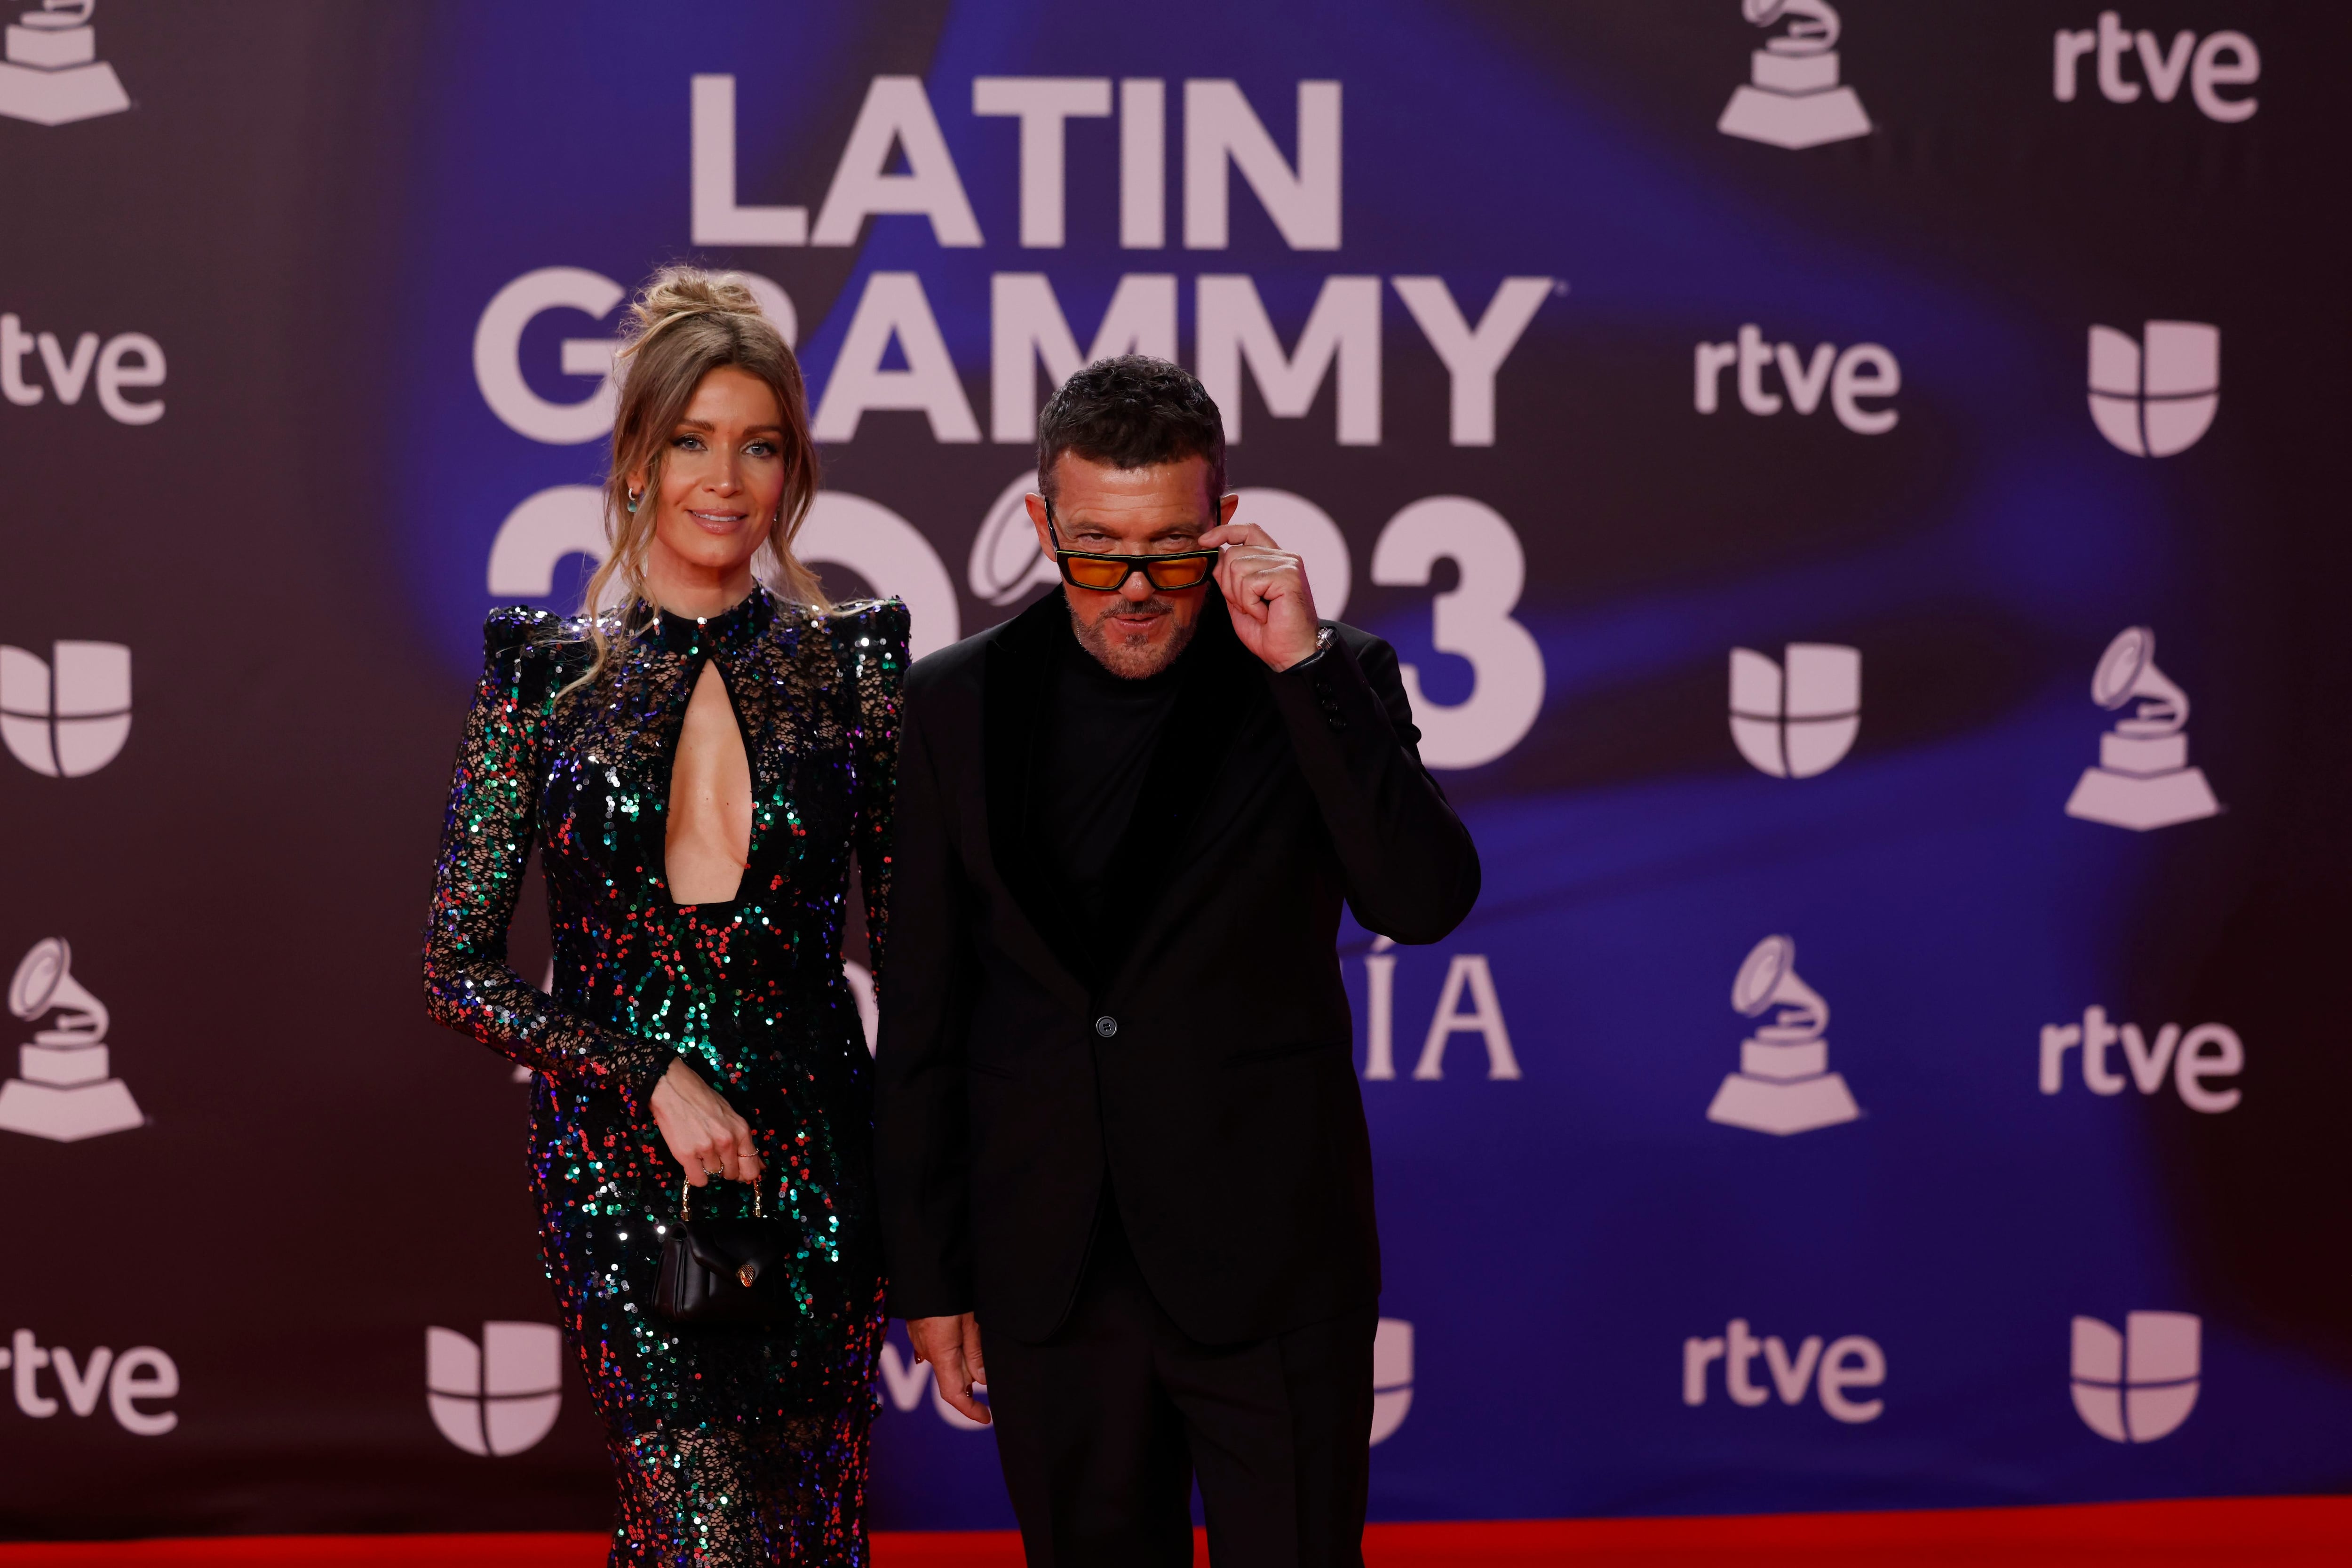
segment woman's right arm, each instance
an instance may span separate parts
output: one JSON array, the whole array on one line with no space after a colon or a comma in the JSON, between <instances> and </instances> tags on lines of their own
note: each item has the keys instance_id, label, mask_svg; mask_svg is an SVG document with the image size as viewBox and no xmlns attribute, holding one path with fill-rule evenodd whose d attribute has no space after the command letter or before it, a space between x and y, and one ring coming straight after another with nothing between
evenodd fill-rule
<instances>
[{"instance_id":1,"label":"woman's right arm","mask_svg":"<svg viewBox=\"0 0 2352 1568\"><path fill-rule=\"evenodd\" d=\"M603 1028L574 1016L520 978L507 963L507 934L535 833L541 736L561 678L547 649L532 644L532 633L551 627L553 616L512 606L493 612L485 628L486 663L455 769L438 857L424 963L424 981L429 1015L559 1082L619 1092L634 1113L644 1114L676 1055L671 1047Z\"/></svg>"}]
</instances>

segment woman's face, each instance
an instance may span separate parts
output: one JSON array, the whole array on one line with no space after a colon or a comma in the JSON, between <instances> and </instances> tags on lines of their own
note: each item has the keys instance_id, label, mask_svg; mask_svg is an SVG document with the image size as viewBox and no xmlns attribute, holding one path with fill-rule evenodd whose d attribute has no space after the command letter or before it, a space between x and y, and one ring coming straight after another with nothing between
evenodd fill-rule
<instances>
[{"instance_id":1,"label":"woman's face","mask_svg":"<svg viewBox=\"0 0 2352 1568\"><path fill-rule=\"evenodd\" d=\"M782 408L767 383L740 369L721 366L704 374L678 423L668 435L657 488L652 555L672 558L659 564L729 578L744 570L770 533L786 483ZM644 473L630 475L631 489L646 505Z\"/></svg>"}]
</instances>

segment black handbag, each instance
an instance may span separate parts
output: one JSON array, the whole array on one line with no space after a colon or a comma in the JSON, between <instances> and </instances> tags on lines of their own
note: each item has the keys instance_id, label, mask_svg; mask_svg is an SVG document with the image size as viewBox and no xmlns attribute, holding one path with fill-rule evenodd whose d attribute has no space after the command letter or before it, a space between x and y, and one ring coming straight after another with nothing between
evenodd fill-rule
<instances>
[{"instance_id":1,"label":"black handbag","mask_svg":"<svg viewBox=\"0 0 2352 1568\"><path fill-rule=\"evenodd\" d=\"M679 1219L666 1235L654 1310L660 1316L676 1322L763 1324L798 1317L804 1310L790 1288L785 1263L797 1250L791 1226L763 1215L763 1195L755 1183L753 1216L690 1218L691 1185L682 1184Z\"/></svg>"}]
</instances>

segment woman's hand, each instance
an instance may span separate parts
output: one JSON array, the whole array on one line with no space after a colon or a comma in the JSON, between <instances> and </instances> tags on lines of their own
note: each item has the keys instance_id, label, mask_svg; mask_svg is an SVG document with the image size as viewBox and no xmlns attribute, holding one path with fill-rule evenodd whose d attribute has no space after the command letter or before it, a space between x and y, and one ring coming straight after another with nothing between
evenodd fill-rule
<instances>
[{"instance_id":1,"label":"woman's hand","mask_svg":"<svg viewBox=\"0 0 2352 1568\"><path fill-rule=\"evenodd\" d=\"M748 1123L681 1058L674 1058L651 1096L651 1109L672 1157L680 1164L690 1185L700 1188L715 1176L757 1184L763 1170Z\"/></svg>"}]
</instances>

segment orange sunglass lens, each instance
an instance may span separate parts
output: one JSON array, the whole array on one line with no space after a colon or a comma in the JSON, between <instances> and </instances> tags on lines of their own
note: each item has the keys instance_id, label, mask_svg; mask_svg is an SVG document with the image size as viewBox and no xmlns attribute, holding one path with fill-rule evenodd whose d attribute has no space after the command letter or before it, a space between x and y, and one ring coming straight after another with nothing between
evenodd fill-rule
<instances>
[{"instance_id":1,"label":"orange sunglass lens","mask_svg":"<svg viewBox=\"0 0 2352 1568\"><path fill-rule=\"evenodd\" d=\"M1198 585L1208 574L1212 563L1205 559L1194 559L1153 563L1147 568L1148 575L1155 586L1163 590L1177 590Z\"/></svg>"},{"instance_id":2,"label":"orange sunglass lens","mask_svg":"<svg viewBox=\"0 0 2352 1568\"><path fill-rule=\"evenodd\" d=\"M1072 557L1066 560L1066 569L1071 580L1084 587L1099 590L1114 590L1120 586L1129 572L1126 563L1115 561Z\"/></svg>"}]
</instances>

